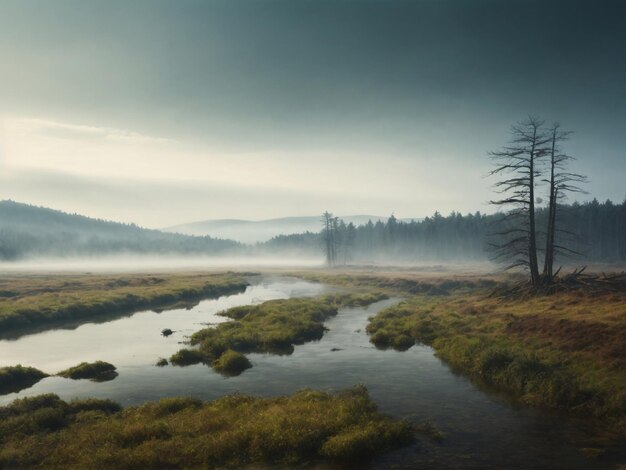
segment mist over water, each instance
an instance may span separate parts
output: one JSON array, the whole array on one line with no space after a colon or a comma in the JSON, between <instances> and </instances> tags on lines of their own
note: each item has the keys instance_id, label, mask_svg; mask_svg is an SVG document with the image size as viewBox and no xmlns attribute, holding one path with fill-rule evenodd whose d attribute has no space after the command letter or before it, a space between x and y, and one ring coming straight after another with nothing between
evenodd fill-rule
<instances>
[{"instance_id":1,"label":"mist over water","mask_svg":"<svg viewBox=\"0 0 626 470\"><path fill-rule=\"evenodd\" d=\"M105 257L88 257L48 258L7 262L0 262L0 273L23 272L120 272L206 270L240 270L262 268L315 268L324 266L323 256L305 258L270 256L261 256L247 257L243 256L223 257L212 257L208 256L190 257L159 255L161 256L114 255Z\"/></svg>"}]
</instances>

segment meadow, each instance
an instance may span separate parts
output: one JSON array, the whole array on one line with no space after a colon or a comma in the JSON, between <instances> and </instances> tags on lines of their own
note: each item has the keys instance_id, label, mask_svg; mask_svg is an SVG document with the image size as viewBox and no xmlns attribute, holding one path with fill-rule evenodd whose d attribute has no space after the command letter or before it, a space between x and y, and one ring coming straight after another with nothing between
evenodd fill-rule
<instances>
[{"instance_id":1,"label":"meadow","mask_svg":"<svg viewBox=\"0 0 626 470\"><path fill-rule=\"evenodd\" d=\"M75 322L92 321L100 316L111 318L145 309L162 309L180 305L190 306L202 299L243 292L248 285L245 274L223 273L204 273L114 274L13 274L0 276L0 336L17 335L54 326L64 322Z\"/></svg>"}]
</instances>

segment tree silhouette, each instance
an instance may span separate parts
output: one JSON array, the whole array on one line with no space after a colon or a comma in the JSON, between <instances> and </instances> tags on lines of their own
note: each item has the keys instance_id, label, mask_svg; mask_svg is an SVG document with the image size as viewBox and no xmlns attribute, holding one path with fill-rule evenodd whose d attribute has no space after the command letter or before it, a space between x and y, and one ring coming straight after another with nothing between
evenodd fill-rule
<instances>
[{"instance_id":1,"label":"tree silhouette","mask_svg":"<svg viewBox=\"0 0 626 470\"><path fill-rule=\"evenodd\" d=\"M558 228L557 212L559 207L559 201L564 199L567 193L573 192L577 193L584 192L578 185L587 181L585 176L567 171L568 163L575 158L562 151L561 143L568 139L572 132L561 130L560 125L556 122L549 131L550 139L550 147L549 160L550 176L543 181L549 184L549 191L548 218L546 232L546 244L542 282L551 283L554 277L554 260L556 254L581 254L561 243L557 245L556 238L557 234L573 237L574 233L562 227Z\"/></svg>"},{"instance_id":2,"label":"tree silhouette","mask_svg":"<svg viewBox=\"0 0 626 470\"><path fill-rule=\"evenodd\" d=\"M552 140L542 131L543 121L531 116L511 128L512 140L500 150L489 154L497 167L489 174L503 178L494 185L497 192L502 195L501 199L491 201L492 204L499 206L514 206L502 218L502 227L496 234L505 240L493 244L496 251L495 259L507 261L507 269L520 266L530 270L531 282L534 286L539 285L540 279L537 255L536 219L535 210L535 187L540 174L540 160L548 154L549 150L546 145Z\"/></svg>"}]
</instances>

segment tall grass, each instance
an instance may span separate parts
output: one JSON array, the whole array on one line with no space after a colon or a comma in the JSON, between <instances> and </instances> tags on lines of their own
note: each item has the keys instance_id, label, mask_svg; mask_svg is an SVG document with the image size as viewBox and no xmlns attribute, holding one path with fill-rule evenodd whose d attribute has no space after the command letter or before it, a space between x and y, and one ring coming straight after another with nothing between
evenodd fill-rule
<instances>
[{"instance_id":1,"label":"tall grass","mask_svg":"<svg viewBox=\"0 0 626 470\"><path fill-rule=\"evenodd\" d=\"M228 350L240 353L257 352L279 354L291 354L295 345L321 339L325 331L324 321L337 314L338 308L367 305L387 297L383 293L369 293L367 294L338 294L322 296L317 298L299 298L269 301L262 304L236 307L227 310L221 314L233 320L216 326L198 331L191 336L191 343L198 349L184 349L173 355L169 360L176 365L185 365L204 362L218 369L225 363L219 359ZM239 359L239 364L243 365L243 361Z\"/></svg>"},{"instance_id":2,"label":"tall grass","mask_svg":"<svg viewBox=\"0 0 626 470\"><path fill-rule=\"evenodd\" d=\"M118 315L142 309L153 308L163 308L181 302L196 302L202 299L243 292L248 285L243 276L228 273L224 274L171 274L155 276L142 274L128 275L64 275L46 276L42 275L5 277L0 281L0 290L3 294L0 298L0 330L5 337L13 331L26 332L44 328L54 322L87 320L100 315Z\"/></svg>"},{"instance_id":3,"label":"tall grass","mask_svg":"<svg viewBox=\"0 0 626 470\"><path fill-rule=\"evenodd\" d=\"M367 329L371 342L380 348L406 349L416 341L433 347L437 355L471 377L509 392L528 404L558 408L594 415L612 422L620 429L626 429L626 301L626 295L587 296L578 293L503 302L469 294L456 295L452 297L430 296L417 296L380 312L370 319Z\"/></svg>"},{"instance_id":4,"label":"tall grass","mask_svg":"<svg viewBox=\"0 0 626 470\"><path fill-rule=\"evenodd\" d=\"M0 394L6 394L16 392L30 387L49 375L35 368L29 367L25 367L21 365L0 368Z\"/></svg>"},{"instance_id":5,"label":"tall grass","mask_svg":"<svg viewBox=\"0 0 626 470\"><path fill-rule=\"evenodd\" d=\"M105 400L90 400L65 403L53 394L19 400L7 407L0 408L0 468L44 467L133 469L138 468L239 468L251 464L298 466L324 461L360 464L388 450L410 443L413 439L413 431L408 423L391 419L379 413L364 387L356 387L334 394L305 389L288 397L260 398L236 394L208 402L185 398L170 398L123 410L113 403Z\"/></svg>"}]
</instances>

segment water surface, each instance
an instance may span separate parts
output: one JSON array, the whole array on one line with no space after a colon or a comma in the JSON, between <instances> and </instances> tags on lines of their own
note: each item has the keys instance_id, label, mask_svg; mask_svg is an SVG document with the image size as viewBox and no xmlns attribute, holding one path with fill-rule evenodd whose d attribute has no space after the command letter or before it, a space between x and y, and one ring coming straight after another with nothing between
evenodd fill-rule
<instances>
[{"instance_id":1,"label":"water surface","mask_svg":"<svg viewBox=\"0 0 626 470\"><path fill-rule=\"evenodd\" d=\"M180 348L186 337L206 324L226 321L216 313L226 308L278 298L323 294L324 286L295 279L262 278L243 293L206 301L189 310L175 310L159 313L148 311L100 324L85 324L73 330L56 330L25 336L15 341L0 341L0 365L24 364L37 367L47 372L54 372L82 361L103 360L116 364L121 375L111 382L99 383L51 377L22 392L0 397L0 403L7 403L18 397L54 392L66 399L81 397L111 398L124 405L137 404L167 396L179 395L213 399L236 391L264 396L288 394L306 387L334 390L360 383L365 384L383 412L419 423L431 422L447 435L441 444L422 439L414 446L392 453L373 463L372 468L559 468L615 468L617 462L626 462L626 451L614 444L601 459L591 460L585 457L580 449L587 447L606 447L598 442L598 431L589 423L514 405L508 400L480 390L464 377L453 373L447 365L435 357L431 348L417 345L405 352L376 350L369 342L365 330L368 317L399 300L391 299L363 308L343 309L325 324L330 329L321 340L296 347L292 355L249 354L253 367L235 378L224 378L205 365L160 368L153 365L159 357L168 357ZM176 332L167 339L159 334L163 328L171 328Z\"/></svg>"}]
</instances>

